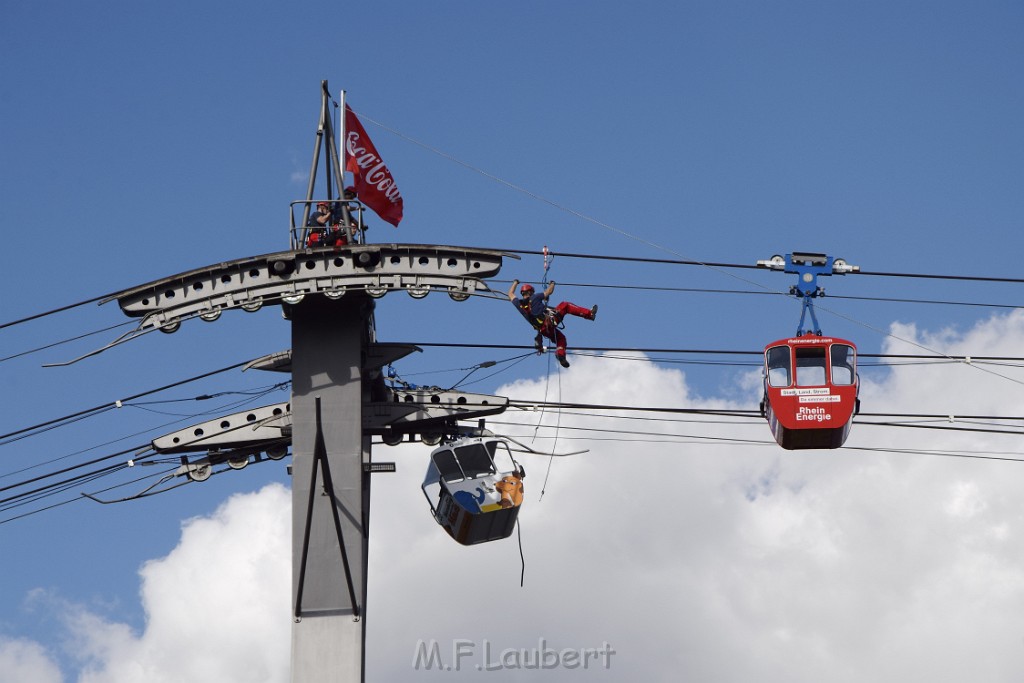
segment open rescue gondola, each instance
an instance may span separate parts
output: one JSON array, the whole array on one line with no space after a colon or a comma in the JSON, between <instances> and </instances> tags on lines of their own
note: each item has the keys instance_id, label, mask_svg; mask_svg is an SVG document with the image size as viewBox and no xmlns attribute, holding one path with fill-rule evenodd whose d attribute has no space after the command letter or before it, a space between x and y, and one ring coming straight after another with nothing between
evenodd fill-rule
<instances>
[{"instance_id":1,"label":"open rescue gondola","mask_svg":"<svg viewBox=\"0 0 1024 683\"><path fill-rule=\"evenodd\" d=\"M432 452L422 487L434 518L454 540L466 546L506 538L513 532L524 497L525 470L513 457L512 452L559 457L586 453L587 449L568 452L539 452L509 436L497 436L481 427L470 435L464 434L442 444Z\"/></svg>"},{"instance_id":2,"label":"open rescue gondola","mask_svg":"<svg viewBox=\"0 0 1024 683\"><path fill-rule=\"evenodd\" d=\"M454 540L465 546L509 537L513 531L523 498L523 480L526 472L513 458L505 440L495 437L470 437L443 444L432 452L422 489L429 503L434 518Z\"/></svg>"},{"instance_id":3,"label":"open rescue gondola","mask_svg":"<svg viewBox=\"0 0 1024 683\"><path fill-rule=\"evenodd\" d=\"M816 276L857 272L859 268L821 254L793 253L758 262L762 266L799 274L799 283L790 292L803 300L803 308L796 336L769 343L764 350L764 397L761 405L762 413L767 420L777 443L785 449L830 449L842 447L849 434L853 418L859 411L859 379L856 363L856 347L851 341L822 335L813 308L813 298L825 293L817 285ZM809 311L814 328L806 332L803 326Z\"/></svg>"}]
</instances>

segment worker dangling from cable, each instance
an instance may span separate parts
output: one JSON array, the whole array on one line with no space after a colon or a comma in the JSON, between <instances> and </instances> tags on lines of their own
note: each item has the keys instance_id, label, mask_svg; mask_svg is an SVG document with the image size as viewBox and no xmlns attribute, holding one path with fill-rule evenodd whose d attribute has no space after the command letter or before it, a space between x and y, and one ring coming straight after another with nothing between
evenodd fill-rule
<instances>
[{"instance_id":1,"label":"worker dangling from cable","mask_svg":"<svg viewBox=\"0 0 1024 683\"><path fill-rule=\"evenodd\" d=\"M542 342L545 337L556 344L556 358L562 367L569 368L569 363L566 357L566 338L559 328L565 315L571 315L591 320L595 320L598 307L595 305L589 309L564 301L554 307L548 306L548 300L554 290L556 284L552 279L543 292L537 293L532 285L528 283L522 285L519 298L515 296L520 280L514 280L508 292L509 299L538 332L534 342L539 352L543 351Z\"/></svg>"}]
</instances>

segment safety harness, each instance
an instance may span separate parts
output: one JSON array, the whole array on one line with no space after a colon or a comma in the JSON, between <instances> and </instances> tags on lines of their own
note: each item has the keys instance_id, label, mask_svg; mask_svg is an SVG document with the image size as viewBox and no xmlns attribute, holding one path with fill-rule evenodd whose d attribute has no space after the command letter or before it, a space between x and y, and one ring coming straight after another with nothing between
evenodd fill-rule
<instances>
[{"instance_id":1,"label":"safety harness","mask_svg":"<svg viewBox=\"0 0 1024 683\"><path fill-rule=\"evenodd\" d=\"M552 307L546 305L542 315L532 315L530 312L530 300L521 300L520 309L531 324L536 330L541 331L550 323L553 328L564 328L564 322L559 317L556 310Z\"/></svg>"}]
</instances>

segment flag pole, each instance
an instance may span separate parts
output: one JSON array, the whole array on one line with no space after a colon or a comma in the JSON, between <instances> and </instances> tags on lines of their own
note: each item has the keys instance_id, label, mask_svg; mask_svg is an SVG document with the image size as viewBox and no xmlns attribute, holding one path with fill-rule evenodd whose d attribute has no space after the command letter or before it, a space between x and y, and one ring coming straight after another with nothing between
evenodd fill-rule
<instances>
[{"instance_id":1,"label":"flag pole","mask_svg":"<svg viewBox=\"0 0 1024 683\"><path fill-rule=\"evenodd\" d=\"M339 97L341 112L339 119L339 129L336 144L338 148L337 152L340 166L339 173L339 196L344 196L345 179L344 175L347 164L346 151L346 90L340 90Z\"/></svg>"}]
</instances>

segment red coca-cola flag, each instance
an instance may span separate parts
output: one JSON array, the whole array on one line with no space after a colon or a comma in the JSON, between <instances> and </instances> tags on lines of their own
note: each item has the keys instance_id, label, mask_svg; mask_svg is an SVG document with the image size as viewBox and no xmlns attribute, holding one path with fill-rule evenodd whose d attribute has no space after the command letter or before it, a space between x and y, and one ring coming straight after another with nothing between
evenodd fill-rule
<instances>
[{"instance_id":1,"label":"red coca-cola flag","mask_svg":"<svg viewBox=\"0 0 1024 683\"><path fill-rule=\"evenodd\" d=\"M372 209L382 219L397 227L403 216L403 200L390 171L382 160L358 119L346 103L345 110L345 146L346 170L352 172L357 198Z\"/></svg>"}]
</instances>

